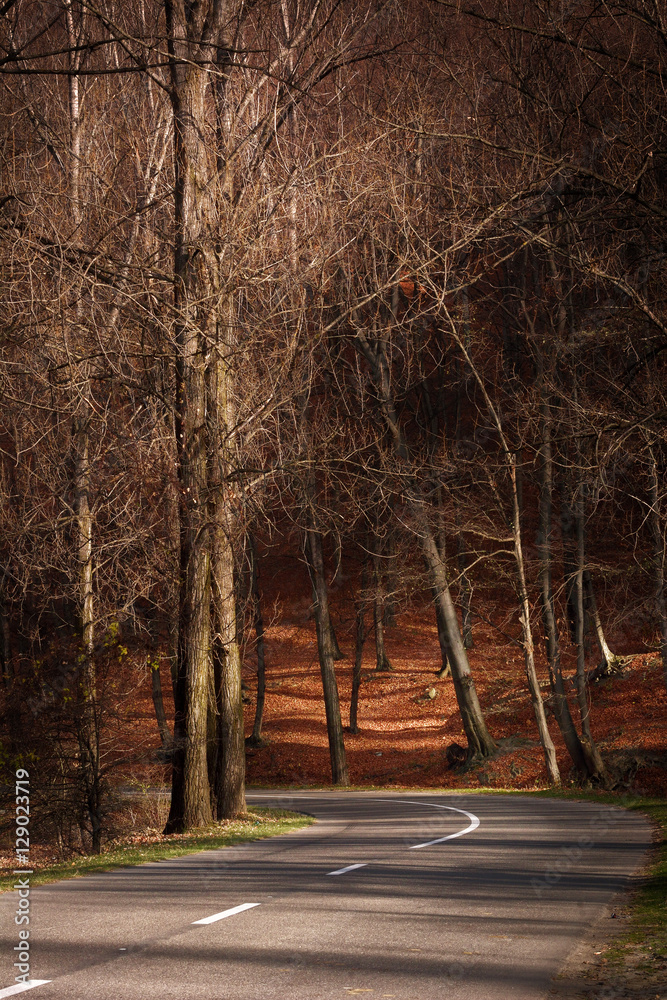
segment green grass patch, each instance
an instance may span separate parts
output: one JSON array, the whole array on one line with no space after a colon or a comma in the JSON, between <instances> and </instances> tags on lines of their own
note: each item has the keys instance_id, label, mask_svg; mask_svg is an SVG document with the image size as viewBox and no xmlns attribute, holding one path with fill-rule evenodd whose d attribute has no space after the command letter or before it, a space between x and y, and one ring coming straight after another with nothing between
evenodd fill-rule
<instances>
[{"instance_id":1,"label":"green grass patch","mask_svg":"<svg viewBox=\"0 0 667 1000\"><path fill-rule=\"evenodd\" d=\"M621 962L630 946L642 954L644 960L639 963L649 968L656 960L667 961L667 801L652 799L633 804L629 808L641 810L654 820L660 833L653 856L644 874L632 904L631 924L627 932L616 939L608 956L610 961Z\"/></svg>"},{"instance_id":2,"label":"green grass patch","mask_svg":"<svg viewBox=\"0 0 667 1000\"><path fill-rule=\"evenodd\" d=\"M315 822L313 817L283 809L253 807L246 818L233 821L223 821L189 833L165 836L160 834L134 836L131 840L113 842L105 846L101 855L87 855L35 869L30 878L30 887L83 875L172 858L280 835L308 826ZM0 892L12 889L16 880L16 875L3 873L0 877Z\"/></svg>"},{"instance_id":3,"label":"green grass patch","mask_svg":"<svg viewBox=\"0 0 667 1000\"><path fill-rule=\"evenodd\" d=\"M485 792L588 801L618 806L634 811L642 812L653 821L656 837L645 869L639 874L636 889L628 900L630 914L629 927L615 938L604 954L606 962L617 969L625 965L629 958L641 969L648 971L655 968L655 963L667 961L667 801L663 798L589 791L574 787L567 789L542 789L534 791L514 791L510 789L480 789L460 790L462 794Z\"/></svg>"}]
</instances>

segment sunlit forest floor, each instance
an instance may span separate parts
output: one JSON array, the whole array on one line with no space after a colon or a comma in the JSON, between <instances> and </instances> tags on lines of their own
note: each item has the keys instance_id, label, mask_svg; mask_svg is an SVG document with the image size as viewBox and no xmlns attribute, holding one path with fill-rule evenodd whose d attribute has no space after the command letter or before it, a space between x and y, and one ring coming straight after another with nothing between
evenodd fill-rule
<instances>
[{"instance_id":1,"label":"sunlit forest floor","mask_svg":"<svg viewBox=\"0 0 667 1000\"><path fill-rule=\"evenodd\" d=\"M441 661L433 609L428 594L416 589L396 610L393 622L385 627L386 648L394 670L377 672L371 607L368 611L358 715L358 734L349 733L349 711L355 641L355 571L331 586L332 618L344 658L336 663L350 780L355 785L446 787L534 788L546 785L546 768L529 697L511 588L501 579L481 584L473 596L473 647L468 653L482 707L500 751L493 759L465 770L450 768L445 751L453 744L466 745L451 679L436 678ZM327 785L330 781L330 764L315 629L306 570L295 556L266 557L262 570L263 610L266 626L266 697L261 746L247 748L247 781L256 785ZM625 658L621 672L590 685L592 730L609 769L612 785L620 792L667 795L667 697L659 656L643 618L636 616L608 629L607 639L615 655ZM137 744L159 746L148 676L133 698L133 730ZM251 641L244 651L243 677L247 735L252 731L257 691L257 655ZM151 784L169 781L168 767L157 767L150 753L134 776ZM557 749L563 784L571 780L570 761L551 712L547 717ZM568 640L566 623L560 622L564 674L572 680L575 670L575 648ZM538 630L535 626L539 678L546 699L548 695L548 675ZM586 668L593 669L599 661L597 642L590 635ZM171 711L169 673L163 662L162 680L167 712ZM579 719L573 682L568 689L573 717ZM611 621L613 604L600 613Z\"/></svg>"},{"instance_id":2,"label":"sunlit forest floor","mask_svg":"<svg viewBox=\"0 0 667 1000\"><path fill-rule=\"evenodd\" d=\"M435 627L413 613L402 615L388 632L387 644L394 671L375 671L372 636L367 644L359 706L358 734L345 733L351 783L400 786L532 788L546 784L546 771L527 691L521 649L508 643L499 646L488 625L475 627L476 644L469 654L478 691L491 733L499 743L499 755L482 765L463 772L449 768L444 751L454 742L466 746L451 679L438 680L439 652ZM329 756L314 629L311 625L280 624L269 629L267 647L267 694L263 735L266 745L248 749L248 782L264 784L326 784L329 779ZM641 653L624 666L623 673L591 685L593 731L619 789L650 794L667 793L667 692L663 686L659 656ZM340 648L349 655L336 665L345 725L348 719L351 682L350 642L339 633ZM244 671L248 692L247 719L250 730L254 713L256 679L251 658ZM557 744L563 781L568 781L569 761L552 716L551 731Z\"/></svg>"}]
</instances>

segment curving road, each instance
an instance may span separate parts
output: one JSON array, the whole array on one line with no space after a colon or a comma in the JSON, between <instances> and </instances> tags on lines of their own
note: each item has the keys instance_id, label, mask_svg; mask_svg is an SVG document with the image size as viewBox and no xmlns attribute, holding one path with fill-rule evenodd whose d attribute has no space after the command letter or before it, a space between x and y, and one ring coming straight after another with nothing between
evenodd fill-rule
<instances>
[{"instance_id":1,"label":"curving road","mask_svg":"<svg viewBox=\"0 0 667 1000\"><path fill-rule=\"evenodd\" d=\"M650 824L640 815L596 804L484 794L463 796L383 792L250 793L249 802L296 809L317 816L316 826L277 838L47 886L31 890L31 995L36 1000L284 1000L322 1000L356 995L399 1000L539 1000L581 937L643 861L651 839ZM0 896L2 939L0 962L0 998L14 995L17 893Z\"/></svg>"}]
</instances>

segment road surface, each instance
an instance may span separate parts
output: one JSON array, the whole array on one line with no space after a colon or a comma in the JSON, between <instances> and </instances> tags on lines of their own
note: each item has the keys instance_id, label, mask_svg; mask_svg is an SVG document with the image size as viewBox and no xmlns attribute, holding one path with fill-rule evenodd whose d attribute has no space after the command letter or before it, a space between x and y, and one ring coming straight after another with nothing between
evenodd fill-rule
<instances>
[{"instance_id":1,"label":"road surface","mask_svg":"<svg viewBox=\"0 0 667 1000\"><path fill-rule=\"evenodd\" d=\"M539 1000L583 934L644 860L651 837L649 823L641 815L591 803L486 794L463 796L382 792L300 792L249 794L250 803L282 806L316 815L317 825L281 837L35 888L30 891L30 998L36 1000L260 1000L331 1000L357 995L373 1000ZM18 892L1 895L0 998L15 995L17 928L14 922Z\"/></svg>"}]
</instances>

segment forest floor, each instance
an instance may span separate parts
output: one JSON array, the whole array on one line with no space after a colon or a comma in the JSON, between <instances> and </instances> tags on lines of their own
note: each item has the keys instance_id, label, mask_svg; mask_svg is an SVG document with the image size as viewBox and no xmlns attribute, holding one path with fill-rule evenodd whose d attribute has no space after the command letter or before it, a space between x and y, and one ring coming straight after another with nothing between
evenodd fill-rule
<instances>
[{"instance_id":1,"label":"forest floor","mask_svg":"<svg viewBox=\"0 0 667 1000\"><path fill-rule=\"evenodd\" d=\"M489 729L499 746L498 756L469 770L452 770L444 756L451 743L466 744L451 679L438 680L439 652L434 626L407 614L388 630L387 644L393 671L375 671L372 636L365 651L358 715L359 733L345 732L349 776L353 785L462 788L477 787L527 789L546 786L546 768L528 695L521 650L510 642L500 645L490 626L478 625L469 658ZM267 630L267 692L262 734L265 744L248 748L247 778L252 785L321 785L330 781L328 745L314 628L284 622ZM622 672L590 686L592 730L609 768L617 790L630 794L667 795L667 696L658 655L641 653L626 662ZM336 664L344 724L348 723L352 665L349 657ZM245 666L247 732L251 730L255 704L256 668L250 657ZM569 758L551 717L563 783L570 779ZM574 669L573 654L563 654L570 675ZM339 635L344 653L352 645Z\"/></svg>"}]
</instances>

